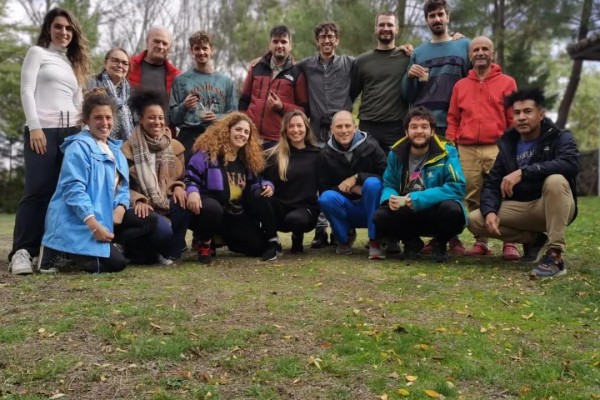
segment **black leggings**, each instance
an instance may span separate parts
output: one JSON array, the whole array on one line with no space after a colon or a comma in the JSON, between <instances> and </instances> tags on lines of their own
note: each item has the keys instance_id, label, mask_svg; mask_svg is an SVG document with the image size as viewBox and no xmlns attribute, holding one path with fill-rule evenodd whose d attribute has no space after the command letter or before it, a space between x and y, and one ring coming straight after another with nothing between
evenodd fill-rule
<instances>
[{"instance_id":1,"label":"black leggings","mask_svg":"<svg viewBox=\"0 0 600 400\"><path fill-rule=\"evenodd\" d=\"M204 242L211 240L216 235L220 235L225 243L231 251L250 256L260 256L266 249L268 239L276 236L277 230L275 221L267 199L259 196L255 197L244 203L244 211L239 215L232 215L224 210L223 206L214 198L202 196L202 208L199 215L193 215L190 228L194 231L194 235Z\"/></svg>"},{"instance_id":2,"label":"black leggings","mask_svg":"<svg viewBox=\"0 0 600 400\"><path fill-rule=\"evenodd\" d=\"M374 222L376 226L377 234L378 238L395 238L401 240L410 240L422 236L427 236L434 237L437 241L445 243L452 237L459 234L463 231L465 224L465 218L461 207L458 202L451 200L446 200L433 207L417 212L414 211L408 207L402 207L396 211L390 210L387 204L379 207L374 216Z\"/></svg>"},{"instance_id":3,"label":"black leggings","mask_svg":"<svg viewBox=\"0 0 600 400\"><path fill-rule=\"evenodd\" d=\"M296 235L300 235L304 233L312 231L316 226L319 215L319 211L318 207L308 208L295 208L287 206L279 199L271 196L268 200L276 221L278 231L285 232L291 232Z\"/></svg>"},{"instance_id":4,"label":"black leggings","mask_svg":"<svg viewBox=\"0 0 600 400\"><path fill-rule=\"evenodd\" d=\"M80 265L83 270L90 273L107 273L123 271L127 264L127 260L115 245L111 243L110 248L110 254L108 258L72 254L68 253L69 258L79 265Z\"/></svg>"},{"instance_id":5,"label":"black leggings","mask_svg":"<svg viewBox=\"0 0 600 400\"><path fill-rule=\"evenodd\" d=\"M61 128L43 129L47 142L46 153L41 155L32 150L30 144L30 134L28 128L24 129L24 148L25 184L24 190L17 209L13 237L13 247L9 255L10 260L15 251L25 248L33 258L38 255L44 231L45 217L50 200L56 188L63 158L63 154L59 148L67 136L77 133L79 129L75 127L69 128Z\"/></svg>"}]
</instances>

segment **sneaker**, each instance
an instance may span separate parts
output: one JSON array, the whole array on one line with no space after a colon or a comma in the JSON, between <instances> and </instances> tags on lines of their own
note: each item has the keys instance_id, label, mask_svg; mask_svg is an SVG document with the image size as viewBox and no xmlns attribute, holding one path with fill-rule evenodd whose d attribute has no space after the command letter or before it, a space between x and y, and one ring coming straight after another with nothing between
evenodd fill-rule
<instances>
[{"instance_id":1,"label":"sneaker","mask_svg":"<svg viewBox=\"0 0 600 400\"><path fill-rule=\"evenodd\" d=\"M548 237L544 232L539 233L533 243L528 244L526 243L523 244L523 255L520 260L520 262L527 263L533 263L538 261L539 256L540 252L544 246L548 239Z\"/></svg>"},{"instance_id":2,"label":"sneaker","mask_svg":"<svg viewBox=\"0 0 600 400\"><path fill-rule=\"evenodd\" d=\"M466 250L459 238L455 236L450 239L448 243L449 251L451 254L458 255L464 255Z\"/></svg>"},{"instance_id":3,"label":"sneaker","mask_svg":"<svg viewBox=\"0 0 600 400\"><path fill-rule=\"evenodd\" d=\"M446 242L442 242L434 241L433 246L433 253L434 261L438 263L441 263L449 261L448 252Z\"/></svg>"},{"instance_id":4,"label":"sneaker","mask_svg":"<svg viewBox=\"0 0 600 400\"><path fill-rule=\"evenodd\" d=\"M211 243L201 242L200 242L197 247L198 259L197 257L198 262L199 262L203 264L207 264L211 263L212 259L212 254Z\"/></svg>"},{"instance_id":5,"label":"sneaker","mask_svg":"<svg viewBox=\"0 0 600 400\"><path fill-rule=\"evenodd\" d=\"M520 259L521 257L518 250L516 245L512 243L504 243L503 246L503 259L507 261L516 261Z\"/></svg>"},{"instance_id":6,"label":"sneaker","mask_svg":"<svg viewBox=\"0 0 600 400\"><path fill-rule=\"evenodd\" d=\"M431 239L431 240L427 242L421 250L420 253L423 254L431 254L433 251L433 247L434 239Z\"/></svg>"},{"instance_id":7,"label":"sneaker","mask_svg":"<svg viewBox=\"0 0 600 400\"><path fill-rule=\"evenodd\" d=\"M293 234L292 235L292 242L291 253L294 254L298 254L303 253L303 243L304 235L302 234L297 235Z\"/></svg>"},{"instance_id":8,"label":"sneaker","mask_svg":"<svg viewBox=\"0 0 600 400\"><path fill-rule=\"evenodd\" d=\"M402 254L402 258L412 260L419 258L419 254L424 247L424 242L418 237L412 239L403 241L404 245L404 251Z\"/></svg>"},{"instance_id":9,"label":"sneaker","mask_svg":"<svg viewBox=\"0 0 600 400\"><path fill-rule=\"evenodd\" d=\"M492 251L488 247L487 243L479 241L476 241L473 245L472 249L465 252L465 255L472 256L483 256L492 255Z\"/></svg>"},{"instance_id":10,"label":"sneaker","mask_svg":"<svg viewBox=\"0 0 600 400\"><path fill-rule=\"evenodd\" d=\"M323 248L327 246L328 246L328 237L327 233L325 229L317 229L315 233L315 235L312 241L311 242L311 248L316 249Z\"/></svg>"},{"instance_id":11,"label":"sneaker","mask_svg":"<svg viewBox=\"0 0 600 400\"><path fill-rule=\"evenodd\" d=\"M270 261L274 260L283 255L283 252L281 244L277 241L272 240L274 241L269 241L267 248L263 254L262 256L262 260L265 261Z\"/></svg>"},{"instance_id":12,"label":"sneaker","mask_svg":"<svg viewBox=\"0 0 600 400\"><path fill-rule=\"evenodd\" d=\"M531 271L530 274L531 279L534 279L538 277L548 277L565 275L567 272L562 255L561 251L557 249L548 249L540 264Z\"/></svg>"},{"instance_id":13,"label":"sneaker","mask_svg":"<svg viewBox=\"0 0 600 400\"><path fill-rule=\"evenodd\" d=\"M369 260L384 260L386 257L386 250L381 246L381 242L377 240L370 240L369 243Z\"/></svg>"},{"instance_id":14,"label":"sneaker","mask_svg":"<svg viewBox=\"0 0 600 400\"><path fill-rule=\"evenodd\" d=\"M335 249L336 254L347 255L352 254L352 249L354 244L356 240L357 235L356 230L353 228L349 231L348 236L348 242L344 244L345 243L338 243L336 246L336 251Z\"/></svg>"},{"instance_id":15,"label":"sneaker","mask_svg":"<svg viewBox=\"0 0 600 400\"><path fill-rule=\"evenodd\" d=\"M167 257L165 257L159 254L157 260L158 264L165 266L170 266L174 264L174 261Z\"/></svg>"},{"instance_id":16,"label":"sneaker","mask_svg":"<svg viewBox=\"0 0 600 400\"><path fill-rule=\"evenodd\" d=\"M55 274L59 272L59 265L66 266L66 261L60 252L47 248L43 244L40 248L40 253L37 259L37 269L40 273L45 274Z\"/></svg>"},{"instance_id":17,"label":"sneaker","mask_svg":"<svg viewBox=\"0 0 600 400\"><path fill-rule=\"evenodd\" d=\"M9 265L8 271L15 275L22 275L33 274L33 267L31 257L29 253L26 249L20 249L15 252L13 256Z\"/></svg>"},{"instance_id":18,"label":"sneaker","mask_svg":"<svg viewBox=\"0 0 600 400\"><path fill-rule=\"evenodd\" d=\"M401 253L401 249L397 239L393 238L391 238L387 240L386 253L393 254L397 254Z\"/></svg>"}]
</instances>

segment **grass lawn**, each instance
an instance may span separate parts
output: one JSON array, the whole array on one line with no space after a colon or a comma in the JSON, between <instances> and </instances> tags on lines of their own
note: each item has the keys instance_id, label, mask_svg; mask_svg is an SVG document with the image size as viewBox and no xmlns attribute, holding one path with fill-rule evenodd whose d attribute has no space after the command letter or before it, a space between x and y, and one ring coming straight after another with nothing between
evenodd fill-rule
<instances>
[{"instance_id":1,"label":"grass lawn","mask_svg":"<svg viewBox=\"0 0 600 400\"><path fill-rule=\"evenodd\" d=\"M336 256L331 249L311 250L301 256L288 255L270 264L220 251L218 259L207 267L194 262L192 257L174 267L128 267L123 273L102 275L68 274L17 277L8 274L6 258L11 242L13 216L0 215L0 399L432 399L600 399L600 198L585 198L580 201L580 215L568 231L568 275L558 278L532 281L527 278L531 266L506 262L497 257L483 259L455 258L440 266L425 258L412 263L391 258L381 262L368 262L364 229L352 256ZM470 244L473 240L465 233L462 238ZM500 242L492 243L498 254ZM289 248L289 234L283 246Z\"/></svg>"}]
</instances>

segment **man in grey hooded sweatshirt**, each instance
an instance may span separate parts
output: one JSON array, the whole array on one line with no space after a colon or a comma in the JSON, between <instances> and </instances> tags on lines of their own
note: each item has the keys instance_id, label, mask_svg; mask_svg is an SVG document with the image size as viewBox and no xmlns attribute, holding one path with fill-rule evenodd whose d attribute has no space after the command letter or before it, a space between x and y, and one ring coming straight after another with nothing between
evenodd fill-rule
<instances>
[{"instance_id":1,"label":"man in grey hooded sweatshirt","mask_svg":"<svg viewBox=\"0 0 600 400\"><path fill-rule=\"evenodd\" d=\"M321 151L319 158L319 187L320 193L319 206L330 222L334 233L340 243L336 249L336 254L351 254L356 235L355 228L368 227L370 244L369 259L380 259L384 257L379 241L377 241L373 216L378 206L382 188L381 178L386 166L386 155L376 141L366 133L357 129L351 113L347 111L339 111L333 117L331 127L332 136Z\"/></svg>"}]
</instances>

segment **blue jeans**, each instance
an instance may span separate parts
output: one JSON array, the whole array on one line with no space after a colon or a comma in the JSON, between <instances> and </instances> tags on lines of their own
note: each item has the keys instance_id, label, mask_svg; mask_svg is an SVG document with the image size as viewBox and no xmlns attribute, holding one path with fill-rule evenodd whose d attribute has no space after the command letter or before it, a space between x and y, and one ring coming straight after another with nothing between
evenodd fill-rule
<instances>
[{"instance_id":1,"label":"blue jeans","mask_svg":"<svg viewBox=\"0 0 600 400\"><path fill-rule=\"evenodd\" d=\"M373 217L379 205L382 189L382 184L380 179L375 177L370 177L363 182L361 199L351 200L341 193L333 190L328 190L321 194L318 201L322 211L330 222L334 233L340 243L344 244L348 244L348 233L353 228L368 227L369 239L376 239L376 229L373 221Z\"/></svg>"}]
</instances>

